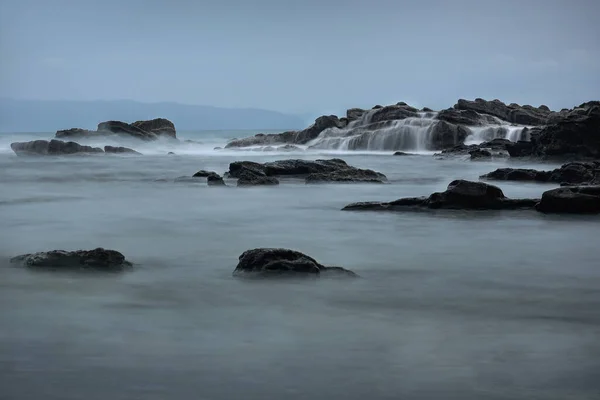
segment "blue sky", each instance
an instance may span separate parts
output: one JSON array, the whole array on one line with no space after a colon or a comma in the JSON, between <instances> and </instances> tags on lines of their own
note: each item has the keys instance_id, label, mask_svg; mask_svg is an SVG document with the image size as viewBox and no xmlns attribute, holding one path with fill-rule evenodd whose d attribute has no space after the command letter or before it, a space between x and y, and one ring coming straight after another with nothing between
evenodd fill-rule
<instances>
[{"instance_id":1,"label":"blue sky","mask_svg":"<svg viewBox=\"0 0 600 400\"><path fill-rule=\"evenodd\" d=\"M167 101L229 107L255 107L293 113L338 113L345 108L405 101L415 105L439 108L451 106L459 98L484 98L561 108L600 98L600 1L588 0L421 1L261 0L250 1L120 0L1 0L0 7L0 96L25 99L95 100L128 99L150 102Z\"/></svg>"}]
</instances>

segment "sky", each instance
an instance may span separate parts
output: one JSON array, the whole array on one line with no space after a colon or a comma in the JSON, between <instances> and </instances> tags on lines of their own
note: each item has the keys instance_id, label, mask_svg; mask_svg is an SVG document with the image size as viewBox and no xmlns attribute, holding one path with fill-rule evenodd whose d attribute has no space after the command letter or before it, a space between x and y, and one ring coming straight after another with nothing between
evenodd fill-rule
<instances>
[{"instance_id":1,"label":"sky","mask_svg":"<svg viewBox=\"0 0 600 400\"><path fill-rule=\"evenodd\" d=\"M452 0L409 1L405 0L311 0L299 1L271 0L0 0L0 97L49 100L100 100L127 99L148 102L170 101L188 104L261 108L290 113L339 114L347 108L402 102L439 109L452 106L458 98L481 98L536 105L545 104L554 109L572 107L585 101L600 99L600 0Z\"/></svg>"}]
</instances>

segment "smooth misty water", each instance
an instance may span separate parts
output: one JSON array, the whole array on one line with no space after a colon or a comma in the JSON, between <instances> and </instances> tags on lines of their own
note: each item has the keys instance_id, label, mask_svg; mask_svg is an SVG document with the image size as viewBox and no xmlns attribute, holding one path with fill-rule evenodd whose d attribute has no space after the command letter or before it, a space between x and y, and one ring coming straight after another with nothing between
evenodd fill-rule
<instances>
[{"instance_id":1,"label":"smooth misty water","mask_svg":"<svg viewBox=\"0 0 600 400\"><path fill-rule=\"evenodd\" d=\"M301 181L283 181L279 187L221 188L174 180L203 168L223 172L231 161L244 159L262 161L296 157L312 159L333 156L325 153L271 155L257 152L216 152L207 149L225 140L213 137L204 145L171 148L165 144L145 146L143 157L87 156L32 158L15 157L5 145L14 138L3 135L0 156L0 399L447 399L593 399L600 393L600 275L597 244L600 217L546 216L530 211L485 212L359 213L339 211L347 203L365 200L388 200L440 191L454 178L474 178L507 163L433 159L430 155L401 157L379 154L335 154L351 164L384 172L390 179L389 185L306 185ZM280 282L239 281L230 276L241 252L258 246L295 248L327 264L340 265L358 272L363 279ZM73 275L31 272L8 265L9 256L39 250L91 248L101 246L120 250L139 267L123 275ZM509 197L537 197L553 185L500 183ZM523 165L548 169L556 165ZM167 157L169 149L181 154Z\"/></svg>"}]
</instances>

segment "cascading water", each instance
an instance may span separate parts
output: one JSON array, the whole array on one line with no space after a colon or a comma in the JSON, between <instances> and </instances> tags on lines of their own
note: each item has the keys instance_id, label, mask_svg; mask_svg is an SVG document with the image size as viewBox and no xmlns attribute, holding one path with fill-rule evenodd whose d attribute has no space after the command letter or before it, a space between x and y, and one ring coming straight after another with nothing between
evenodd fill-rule
<instances>
[{"instance_id":1,"label":"cascading water","mask_svg":"<svg viewBox=\"0 0 600 400\"><path fill-rule=\"evenodd\" d=\"M528 131L525 126L520 126L508 125L503 121L495 117L496 123L497 124L480 127L467 127L472 133L465 139L465 144L477 144L499 138L506 139L515 142L522 140L529 140L529 136Z\"/></svg>"},{"instance_id":2,"label":"cascading water","mask_svg":"<svg viewBox=\"0 0 600 400\"><path fill-rule=\"evenodd\" d=\"M372 116L379 110L375 109L364 113L359 119L352 122L345 128L330 128L325 130L314 140L308 144L310 148L341 150L369 150L373 151L390 150L428 150L434 128L440 122L434 119L437 113L433 112L420 112L417 117L411 117L399 120L372 122Z\"/></svg>"}]
</instances>

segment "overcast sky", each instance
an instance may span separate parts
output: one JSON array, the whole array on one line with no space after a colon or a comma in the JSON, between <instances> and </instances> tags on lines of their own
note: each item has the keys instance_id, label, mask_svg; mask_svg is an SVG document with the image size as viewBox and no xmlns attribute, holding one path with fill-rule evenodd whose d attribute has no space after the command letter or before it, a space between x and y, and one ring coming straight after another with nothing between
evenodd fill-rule
<instances>
[{"instance_id":1,"label":"overcast sky","mask_svg":"<svg viewBox=\"0 0 600 400\"><path fill-rule=\"evenodd\" d=\"M338 113L345 108L405 101L415 105L442 108L453 105L458 98L484 98L562 108L600 97L600 0L475 0L471 1L333 0L195 0L0 0L0 96L13 98L86 100L107 99L130 99L151 102L163 101L232 107L255 107L295 113Z\"/></svg>"}]
</instances>

